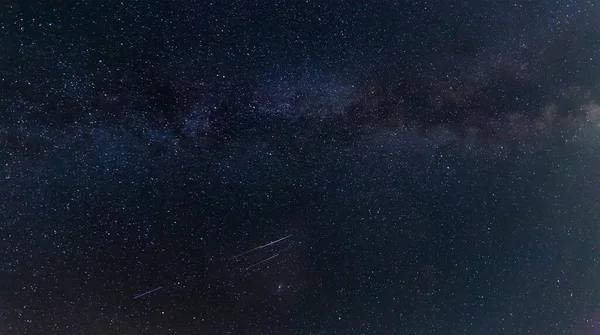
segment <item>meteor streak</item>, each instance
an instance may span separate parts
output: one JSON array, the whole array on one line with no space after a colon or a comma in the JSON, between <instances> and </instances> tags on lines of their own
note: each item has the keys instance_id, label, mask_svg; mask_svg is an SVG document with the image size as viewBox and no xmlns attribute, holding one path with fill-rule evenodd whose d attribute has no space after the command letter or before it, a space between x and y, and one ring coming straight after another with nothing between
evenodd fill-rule
<instances>
[{"instance_id":1,"label":"meteor streak","mask_svg":"<svg viewBox=\"0 0 600 335\"><path fill-rule=\"evenodd\" d=\"M152 290L145 292L134 297L133 299L136 299L146 295L154 292L158 290L162 289L162 286L160 286Z\"/></svg>"},{"instance_id":2,"label":"meteor streak","mask_svg":"<svg viewBox=\"0 0 600 335\"><path fill-rule=\"evenodd\" d=\"M245 271L247 271L252 268L259 265L272 259L278 256L280 254L276 254L272 256L263 260L252 265L246 268Z\"/></svg>"},{"instance_id":3,"label":"meteor streak","mask_svg":"<svg viewBox=\"0 0 600 335\"><path fill-rule=\"evenodd\" d=\"M245 255L254 251L257 250L276 244L294 235L292 234L291 234L277 240L270 242L264 245L259 246L249 250L237 255L230 258L229 260L232 260Z\"/></svg>"}]
</instances>

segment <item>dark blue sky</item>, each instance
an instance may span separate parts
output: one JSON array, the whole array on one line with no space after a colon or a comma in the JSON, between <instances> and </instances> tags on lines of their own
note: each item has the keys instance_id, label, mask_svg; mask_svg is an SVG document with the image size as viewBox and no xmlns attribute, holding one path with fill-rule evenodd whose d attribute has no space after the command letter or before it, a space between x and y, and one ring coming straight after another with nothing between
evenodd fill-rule
<instances>
[{"instance_id":1,"label":"dark blue sky","mask_svg":"<svg viewBox=\"0 0 600 335\"><path fill-rule=\"evenodd\" d=\"M599 8L594 2L576 1L514 3L503 1L343 1L184 1L74 2L62 3L8 1L0 7L0 171L0 334L431 334L594 334L600 330L599 188L600 138Z\"/></svg>"}]
</instances>

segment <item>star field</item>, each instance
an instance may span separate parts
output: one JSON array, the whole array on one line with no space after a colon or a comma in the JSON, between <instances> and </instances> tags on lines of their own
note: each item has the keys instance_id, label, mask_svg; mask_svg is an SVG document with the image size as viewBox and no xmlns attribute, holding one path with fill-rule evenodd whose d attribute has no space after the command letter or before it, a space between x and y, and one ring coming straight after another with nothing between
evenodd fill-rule
<instances>
[{"instance_id":1,"label":"star field","mask_svg":"<svg viewBox=\"0 0 600 335\"><path fill-rule=\"evenodd\" d=\"M597 334L600 330L600 178L600 6L592 1L372 1L77 1L64 3L8 1L0 6L0 281L0 334L507 334Z\"/></svg>"}]
</instances>

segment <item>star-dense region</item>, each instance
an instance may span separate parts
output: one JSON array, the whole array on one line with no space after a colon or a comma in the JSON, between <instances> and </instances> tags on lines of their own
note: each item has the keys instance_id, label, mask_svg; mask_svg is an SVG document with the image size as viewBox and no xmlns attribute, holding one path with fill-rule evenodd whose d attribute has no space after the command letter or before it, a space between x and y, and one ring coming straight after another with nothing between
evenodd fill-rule
<instances>
[{"instance_id":1,"label":"star-dense region","mask_svg":"<svg viewBox=\"0 0 600 335\"><path fill-rule=\"evenodd\" d=\"M600 334L600 5L595 1L379 0L85 1L3 1L0 10L0 334L374 334L509 335L518 334Z\"/></svg>"}]
</instances>

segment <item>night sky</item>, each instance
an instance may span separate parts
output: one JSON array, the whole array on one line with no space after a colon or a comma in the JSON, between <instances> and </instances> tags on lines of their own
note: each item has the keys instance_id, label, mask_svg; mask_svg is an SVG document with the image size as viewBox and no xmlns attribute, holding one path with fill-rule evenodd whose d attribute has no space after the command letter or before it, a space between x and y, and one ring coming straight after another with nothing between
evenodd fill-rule
<instances>
[{"instance_id":1,"label":"night sky","mask_svg":"<svg viewBox=\"0 0 600 335\"><path fill-rule=\"evenodd\" d=\"M600 4L595 1L387 0L355 1L272 0L46 1L2 1L0 15L0 334L203 334L426 335L600 334Z\"/></svg>"}]
</instances>

